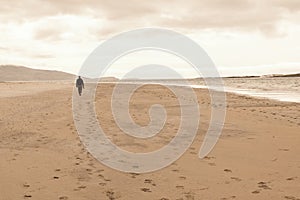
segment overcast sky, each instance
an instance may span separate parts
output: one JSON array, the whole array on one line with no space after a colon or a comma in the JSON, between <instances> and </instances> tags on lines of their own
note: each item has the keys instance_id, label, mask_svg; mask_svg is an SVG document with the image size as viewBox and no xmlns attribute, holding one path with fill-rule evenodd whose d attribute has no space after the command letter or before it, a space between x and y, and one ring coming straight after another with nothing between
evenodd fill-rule
<instances>
[{"instance_id":1,"label":"overcast sky","mask_svg":"<svg viewBox=\"0 0 300 200\"><path fill-rule=\"evenodd\" d=\"M62 70L68 72L77 73L81 65L92 50L105 40L118 33L136 28L149 27L159 27L172 29L188 36L195 41L205 49L223 75L278 73L294 73L300 71L300 0L270 0L266 1L256 0L191 0L179 1L137 0L125 1L111 0L107 1L101 0L15 0L6 1L0 0L0 64L9 64L22 65L36 68ZM132 54L130 58L124 58L124 63L136 64L140 62ZM143 55L138 58L153 56L153 52L147 52ZM110 72L116 76L119 72L117 67Z\"/></svg>"}]
</instances>

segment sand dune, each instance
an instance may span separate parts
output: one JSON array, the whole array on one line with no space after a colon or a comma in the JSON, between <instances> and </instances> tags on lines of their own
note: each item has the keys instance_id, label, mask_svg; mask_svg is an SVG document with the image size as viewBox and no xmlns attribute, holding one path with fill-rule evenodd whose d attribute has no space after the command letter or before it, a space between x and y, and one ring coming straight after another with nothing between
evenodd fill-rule
<instances>
[{"instance_id":1,"label":"sand dune","mask_svg":"<svg viewBox=\"0 0 300 200\"><path fill-rule=\"evenodd\" d=\"M0 82L9 81L37 81L66 80L74 80L75 76L75 75L70 74L63 72L57 71L43 70L33 69L21 66L7 65L1 65L0 68Z\"/></svg>"},{"instance_id":2,"label":"sand dune","mask_svg":"<svg viewBox=\"0 0 300 200\"><path fill-rule=\"evenodd\" d=\"M207 90L201 89L195 89L201 110L201 121L196 139L192 145L182 157L170 166L156 172L144 174L122 173L106 167L91 156L86 150L80 141L73 122L72 111L72 84L61 87L53 87L53 83L22 83L27 92L18 96L8 95L0 97L0 178L0 199L6 200L25 199L91 200L108 199L184 200L213 199L300 199L300 177L299 173L300 165L300 148L299 121L300 105L295 103L285 103L228 94L228 108L226 122L222 136L213 151L204 159L200 160L197 155L209 122L210 114L210 101ZM149 120L146 107L154 103L160 103L166 106L168 114L168 122L160 135L155 138L145 141L127 136L119 129L113 121L110 108L110 96L113 88L113 84L102 84L97 91L96 100L96 110L101 124L111 140L122 148L134 152L150 151L159 148L167 143L174 135L179 121L178 103L173 95L162 87L153 85L140 88L133 97L131 116L139 125L145 125ZM13 83L9 85L0 85L2 92L6 90L13 90L20 86ZM48 91L36 90L39 86L47 88L39 84L48 84Z\"/></svg>"}]
</instances>

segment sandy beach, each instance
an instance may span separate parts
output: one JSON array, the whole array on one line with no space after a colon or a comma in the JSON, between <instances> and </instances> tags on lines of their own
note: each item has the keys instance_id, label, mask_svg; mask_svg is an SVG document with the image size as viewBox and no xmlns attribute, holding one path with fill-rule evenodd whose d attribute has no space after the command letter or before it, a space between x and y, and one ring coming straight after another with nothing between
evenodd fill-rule
<instances>
[{"instance_id":1,"label":"sandy beach","mask_svg":"<svg viewBox=\"0 0 300 200\"><path fill-rule=\"evenodd\" d=\"M0 200L300 200L300 0L237 0L145 1L92 0L84 1L51 0L9 1L0 1Z\"/></svg>"},{"instance_id":2,"label":"sandy beach","mask_svg":"<svg viewBox=\"0 0 300 200\"><path fill-rule=\"evenodd\" d=\"M198 153L208 126L210 117L210 99L208 93L205 89L194 89L197 94L201 112L201 120L195 141L179 160L164 169L151 173L144 174L126 173L119 172L105 166L92 157L84 147L79 139L73 120L72 111L72 99L73 83L60 84L35 82L37 83L0 83L1 93L0 98L1 110L0 125L0 199L6 200L25 199L93 200L106 199L145 199L170 200L215 199L286 199L295 200L300 199L300 146L299 121L300 105L296 103L273 101L265 99L258 99L227 93L227 111L226 120L222 135L214 149L203 159L198 158ZM129 151L138 152L146 152L155 150L167 144L177 131L180 115L178 102L173 94L165 88L158 85L148 85L137 90L132 99L130 114L137 124L146 125L149 121L148 106L157 103L164 104L168 115L167 123L158 136L147 140L135 139L122 133L113 120L110 108L110 100L113 84L101 84L97 91L96 106L99 122L110 138L115 144Z\"/></svg>"}]
</instances>

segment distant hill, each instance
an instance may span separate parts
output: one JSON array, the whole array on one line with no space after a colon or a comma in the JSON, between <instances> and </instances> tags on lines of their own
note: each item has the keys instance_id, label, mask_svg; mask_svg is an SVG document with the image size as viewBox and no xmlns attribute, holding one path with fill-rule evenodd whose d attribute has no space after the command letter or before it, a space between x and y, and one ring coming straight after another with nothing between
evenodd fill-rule
<instances>
[{"instance_id":1,"label":"distant hill","mask_svg":"<svg viewBox=\"0 0 300 200\"><path fill-rule=\"evenodd\" d=\"M270 74L259 76L235 76L223 77L226 78L273 78L288 77L300 77L300 73L297 73L293 74Z\"/></svg>"},{"instance_id":2,"label":"distant hill","mask_svg":"<svg viewBox=\"0 0 300 200\"><path fill-rule=\"evenodd\" d=\"M47 70L33 69L21 66L7 65L0 65L0 82L11 81L41 81L62 80L73 80L77 77L75 75L63 72L57 71Z\"/></svg>"},{"instance_id":3,"label":"distant hill","mask_svg":"<svg viewBox=\"0 0 300 200\"><path fill-rule=\"evenodd\" d=\"M300 77L300 73L296 73L298 74L275 74L271 76L273 77Z\"/></svg>"},{"instance_id":4,"label":"distant hill","mask_svg":"<svg viewBox=\"0 0 300 200\"><path fill-rule=\"evenodd\" d=\"M101 82L116 82L120 80L114 77L103 77L98 80Z\"/></svg>"}]
</instances>

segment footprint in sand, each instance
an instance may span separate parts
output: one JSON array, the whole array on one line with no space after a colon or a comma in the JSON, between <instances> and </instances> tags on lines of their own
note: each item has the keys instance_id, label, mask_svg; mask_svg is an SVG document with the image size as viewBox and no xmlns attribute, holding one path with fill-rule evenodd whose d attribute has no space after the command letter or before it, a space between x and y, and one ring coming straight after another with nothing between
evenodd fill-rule
<instances>
[{"instance_id":1,"label":"footprint in sand","mask_svg":"<svg viewBox=\"0 0 300 200\"><path fill-rule=\"evenodd\" d=\"M100 169L95 172L98 173L105 171L102 169Z\"/></svg>"},{"instance_id":2,"label":"footprint in sand","mask_svg":"<svg viewBox=\"0 0 300 200\"><path fill-rule=\"evenodd\" d=\"M78 190L85 189L87 187L83 185L82 185L78 187Z\"/></svg>"},{"instance_id":3,"label":"footprint in sand","mask_svg":"<svg viewBox=\"0 0 300 200\"><path fill-rule=\"evenodd\" d=\"M289 149L285 148L281 148L277 150L281 151L289 151Z\"/></svg>"},{"instance_id":4,"label":"footprint in sand","mask_svg":"<svg viewBox=\"0 0 300 200\"><path fill-rule=\"evenodd\" d=\"M232 196L230 197L224 197L219 200L222 200L235 199L236 197L237 196Z\"/></svg>"},{"instance_id":5,"label":"footprint in sand","mask_svg":"<svg viewBox=\"0 0 300 200\"><path fill-rule=\"evenodd\" d=\"M99 174L98 177L99 177L105 181L108 182L112 181L111 180L106 178L101 174Z\"/></svg>"},{"instance_id":6,"label":"footprint in sand","mask_svg":"<svg viewBox=\"0 0 300 200\"><path fill-rule=\"evenodd\" d=\"M180 185L177 185L176 188L179 189L184 189L184 186Z\"/></svg>"},{"instance_id":7,"label":"footprint in sand","mask_svg":"<svg viewBox=\"0 0 300 200\"><path fill-rule=\"evenodd\" d=\"M62 196L58 198L60 199L58 200L66 200L70 199L66 196Z\"/></svg>"},{"instance_id":8,"label":"footprint in sand","mask_svg":"<svg viewBox=\"0 0 300 200\"><path fill-rule=\"evenodd\" d=\"M148 183L151 184L152 182L152 180L150 179L146 179L145 178L144 183Z\"/></svg>"},{"instance_id":9,"label":"footprint in sand","mask_svg":"<svg viewBox=\"0 0 300 200\"><path fill-rule=\"evenodd\" d=\"M243 180L237 177L231 177L231 179L239 182Z\"/></svg>"},{"instance_id":10,"label":"footprint in sand","mask_svg":"<svg viewBox=\"0 0 300 200\"><path fill-rule=\"evenodd\" d=\"M109 182L112 180L104 178L104 181Z\"/></svg>"},{"instance_id":11,"label":"footprint in sand","mask_svg":"<svg viewBox=\"0 0 300 200\"><path fill-rule=\"evenodd\" d=\"M92 173L92 169L87 168L86 170L90 176L91 175L94 173Z\"/></svg>"},{"instance_id":12,"label":"footprint in sand","mask_svg":"<svg viewBox=\"0 0 300 200\"><path fill-rule=\"evenodd\" d=\"M233 171L229 169L224 169L224 173L225 172L231 173Z\"/></svg>"},{"instance_id":13,"label":"footprint in sand","mask_svg":"<svg viewBox=\"0 0 300 200\"><path fill-rule=\"evenodd\" d=\"M200 191L204 190L208 190L210 188L208 187L204 187L199 189Z\"/></svg>"},{"instance_id":14,"label":"footprint in sand","mask_svg":"<svg viewBox=\"0 0 300 200\"><path fill-rule=\"evenodd\" d=\"M194 194L192 192L191 192L184 193L185 196L187 200L194 200L195 198Z\"/></svg>"},{"instance_id":15,"label":"footprint in sand","mask_svg":"<svg viewBox=\"0 0 300 200\"><path fill-rule=\"evenodd\" d=\"M133 178L137 178L135 177L140 175L136 173L130 173L132 179Z\"/></svg>"},{"instance_id":16,"label":"footprint in sand","mask_svg":"<svg viewBox=\"0 0 300 200\"><path fill-rule=\"evenodd\" d=\"M215 157L210 156L212 157L206 156L203 158L206 160L215 159Z\"/></svg>"},{"instance_id":17,"label":"footprint in sand","mask_svg":"<svg viewBox=\"0 0 300 200\"><path fill-rule=\"evenodd\" d=\"M115 194L116 193L112 190L108 190L107 192L106 190L106 195L109 199L110 200L115 200L116 199Z\"/></svg>"},{"instance_id":18,"label":"footprint in sand","mask_svg":"<svg viewBox=\"0 0 300 200\"><path fill-rule=\"evenodd\" d=\"M106 186L108 184L104 183L99 183L100 186Z\"/></svg>"},{"instance_id":19,"label":"footprint in sand","mask_svg":"<svg viewBox=\"0 0 300 200\"><path fill-rule=\"evenodd\" d=\"M291 177L289 178L285 179L289 181L297 179L299 177Z\"/></svg>"},{"instance_id":20,"label":"footprint in sand","mask_svg":"<svg viewBox=\"0 0 300 200\"><path fill-rule=\"evenodd\" d=\"M279 159L275 158L270 161L274 162L278 160Z\"/></svg>"},{"instance_id":21,"label":"footprint in sand","mask_svg":"<svg viewBox=\"0 0 300 200\"><path fill-rule=\"evenodd\" d=\"M254 194L259 194L261 190L256 190L251 192Z\"/></svg>"},{"instance_id":22,"label":"footprint in sand","mask_svg":"<svg viewBox=\"0 0 300 200\"><path fill-rule=\"evenodd\" d=\"M299 198L292 196L284 196L285 199L292 200L300 200L300 198Z\"/></svg>"},{"instance_id":23,"label":"footprint in sand","mask_svg":"<svg viewBox=\"0 0 300 200\"><path fill-rule=\"evenodd\" d=\"M271 189L267 184L266 182L259 182L258 185L258 187L266 190L271 190Z\"/></svg>"},{"instance_id":24,"label":"footprint in sand","mask_svg":"<svg viewBox=\"0 0 300 200\"><path fill-rule=\"evenodd\" d=\"M237 196L233 195L227 198L225 199L235 199L236 197Z\"/></svg>"},{"instance_id":25,"label":"footprint in sand","mask_svg":"<svg viewBox=\"0 0 300 200\"><path fill-rule=\"evenodd\" d=\"M141 191L146 192L153 192L148 188L141 188Z\"/></svg>"}]
</instances>

